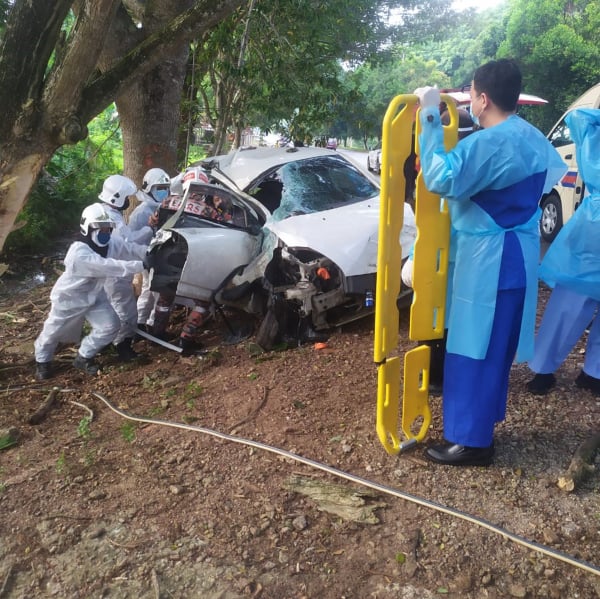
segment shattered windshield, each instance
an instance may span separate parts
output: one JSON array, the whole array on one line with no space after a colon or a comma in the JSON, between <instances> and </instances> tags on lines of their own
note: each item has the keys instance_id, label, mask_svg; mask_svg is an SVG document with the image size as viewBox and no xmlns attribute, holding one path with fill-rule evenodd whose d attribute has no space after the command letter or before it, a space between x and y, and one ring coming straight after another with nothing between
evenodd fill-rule
<instances>
[{"instance_id":1,"label":"shattered windshield","mask_svg":"<svg viewBox=\"0 0 600 599\"><path fill-rule=\"evenodd\" d=\"M299 160L282 165L257 182L252 187L251 194L272 212L273 219L282 220L291 216L319 212L362 201L378 195L379 190L364 174L343 158L333 156L321 156L303 160Z\"/></svg>"}]
</instances>

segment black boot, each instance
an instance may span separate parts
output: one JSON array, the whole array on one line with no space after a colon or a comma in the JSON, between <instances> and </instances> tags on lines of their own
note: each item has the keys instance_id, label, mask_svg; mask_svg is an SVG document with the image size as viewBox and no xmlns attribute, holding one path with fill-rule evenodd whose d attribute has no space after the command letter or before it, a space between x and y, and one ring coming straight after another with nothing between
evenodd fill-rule
<instances>
[{"instance_id":1,"label":"black boot","mask_svg":"<svg viewBox=\"0 0 600 599\"><path fill-rule=\"evenodd\" d=\"M73 362L73 366L77 369L81 370L87 374L92 375L97 375L100 370L100 366L95 362L93 358L84 358L79 353Z\"/></svg>"},{"instance_id":2,"label":"black boot","mask_svg":"<svg viewBox=\"0 0 600 599\"><path fill-rule=\"evenodd\" d=\"M132 346L133 338L127 338L115 345L117 352L120 361L124 362L128 362L133 360L139 357L139 354L133 350Z\"/></svg>"},{"instance_id":3,"label":"black boot","mask_svg":"<svg viewBox=\"0 0 600 599\"><path fill-rule=\"evenodd\" d=\"M599 396L600 394L600 379L591 376L586 373L582 370L576 379L575 383L577 387L591 391L594 395Z\"/></svg>"},{"instance_id":4,"label":"black boot","mask_svg":"<svg viewBox=\"0 0 600 599\"><path fill-rule=\"evenodd\" d=\"M36 362L35 379L39 381L50 379L53 375L51 362Z\"/></svg>"},{"instance_id":5,"label":"black boot","mask_svg":"<svg viewBox=\"0 0 600 599\"><path fill-rule=\"evenodd\" d=\"M529 392L536 395L546 395L556 384L556 379L553 373L537 373L531 380L527 382L526 387Z\"/></svg>"}]
</instances>

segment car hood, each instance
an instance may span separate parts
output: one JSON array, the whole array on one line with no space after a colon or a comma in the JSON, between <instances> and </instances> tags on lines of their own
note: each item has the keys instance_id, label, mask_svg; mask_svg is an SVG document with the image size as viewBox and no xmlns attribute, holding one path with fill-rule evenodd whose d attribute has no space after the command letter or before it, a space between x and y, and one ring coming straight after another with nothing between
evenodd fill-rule
<instances>
[{"instance_id":1,"label":"car hood","mask_svg":"<svg viewBox=\"0 0 600 599\"><path fill-rule=\"evenodd\" d=\"M265 226L289 247L309 248L322 254L335 262L343 271L346 277L376 272L377 266L377 257L379 218L379 196L368 200L329 210L310 214L293 216L280 221L269 219ZM404 224L400 238L403 256L407 257L416 236L416 229L414 215L409 205L405 203Z\"/></svg>"}]
</instances>

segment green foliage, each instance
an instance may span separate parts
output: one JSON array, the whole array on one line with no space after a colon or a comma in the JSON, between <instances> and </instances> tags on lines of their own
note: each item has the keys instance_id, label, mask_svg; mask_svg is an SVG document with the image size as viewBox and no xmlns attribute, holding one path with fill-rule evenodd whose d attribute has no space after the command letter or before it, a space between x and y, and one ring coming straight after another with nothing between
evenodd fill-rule
<instances>
[{"instance_id":1,"label":"green foliage","mask_svg":"<svg viewBox=\"0 0 600 599\"><path fill-rule=\"evenodd\" d=\"M77 234L81 211L84 207L96 201L104 179L111 174L122 172L123 164L122 143L119 124L114 107L110 107L89 125L89 137L75 146L63 146L55 155L42 173L16 223L20 228L12 232L8 237L4 249L6 255L26 255L47 248L49 243L66 233Z\"/></svg>"},{"instance_id":2,"label":"green foliage","mask_svg":"<svg viewBox=\"0 0 600 599\"><path fill-rule=\"evenodd\" d=\"M64 451L58 456L55 466L55 467L57 474L63 474L65 471L67 466Z\"/></svg>"},{"instance_id":3,"label":"green foliage","mask_svg":"<svg viewBox=\"0 0 600 599\"><path fill-rule=\"evenodd\" d=\"M87 441L91 436L91 427L90 429L91 417L85 417L78 423L78 434L83 440Z\"/></svg>"},{"instance_id":4,"label":"green foliage","mask_svg":"<svg viewBox=\"0 0 600 599\"><path fill-rule=\"evenodd\" d=\"M124 422L121 427L121 434L124 440L129 443L134 443L136 436L135 427L134 423L130 422Z\"/></svg>"},{"instance_id":5,"label":"green foliage","mask_svg":"<svg viewBox=\"0 0 600 599\"><path fill-rule=\"evenodd\" d=\"M524 78L524 87L527 91L541 96L549 100L549 105L535 111L537 116L535 124L546 133L571 102L587 89L600 81L600 56L598 51L600 20L600 9L596 0L579 0L571 3L560 0L511 0L509 16L507 22L506 39L499 48L499 56L512 56L520 62Z\"/></svg>"}]
</instances>

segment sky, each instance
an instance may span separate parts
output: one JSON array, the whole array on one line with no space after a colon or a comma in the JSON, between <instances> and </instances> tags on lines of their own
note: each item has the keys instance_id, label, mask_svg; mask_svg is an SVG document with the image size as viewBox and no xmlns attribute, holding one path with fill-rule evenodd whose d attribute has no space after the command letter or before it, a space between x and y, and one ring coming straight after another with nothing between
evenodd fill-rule
<instances>
[{"instance_id":1,"label":"sky","mask_svg":"<svg viewBox=\"0 0 600 599\"><path fill-rule=\"evenodd\" d=\"M486 9L498 6L498 5L502 4L507 0L454 0L452 3L453 8L457 10L462 10L467 8Z\"/></svg>"}]
</instances>

